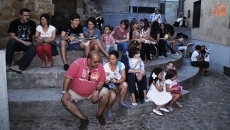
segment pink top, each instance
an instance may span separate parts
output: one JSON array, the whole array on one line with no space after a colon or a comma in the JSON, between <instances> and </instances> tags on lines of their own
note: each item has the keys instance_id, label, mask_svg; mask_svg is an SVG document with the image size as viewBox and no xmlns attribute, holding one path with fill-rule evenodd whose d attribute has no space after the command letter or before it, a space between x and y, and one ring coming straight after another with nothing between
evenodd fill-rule
<instances>
[{"instance_id":1,"label":"pink top","mask_svg":"<svg viewBox=\"0 0 230 130\"><path fill-rule=\"evenodd\" d=\"M127 38L127 35L130 31L128 28L122 32L120 28L120 26L116 26L113 31L115 32L114 35L114 39L119 40L123 40Z\"/></svg>"},{"instance_id":2,"label":"pink top","mask_svg":"<svg viewBox=\"0 0 230 130\"><path fill-rule=\"evenodd\" d=\"M83 97L87 97L91 95L95 90L99 82L100 83L104 83L105 79L105 72L103 66L99 63L97 68L95 68L90 71L91 75L90 74L90 79L88 82L89 76L87 63L87 59L85 58L79 58L72 63L65 76L71 78L72 80L70 86L70 90L71 88L74 92Z\"/></svg>"},{"instance_id":3,"label":"pink top","mask_svg":"<svg viewBox=\"0 0 230 130\"><path fill-rule=\"evenodd\" d=\"M102 34L102 42L104 46L107 45L114 45L115 43L115 41L112 35L110 34Z\"/></svg>"}]
</instances>

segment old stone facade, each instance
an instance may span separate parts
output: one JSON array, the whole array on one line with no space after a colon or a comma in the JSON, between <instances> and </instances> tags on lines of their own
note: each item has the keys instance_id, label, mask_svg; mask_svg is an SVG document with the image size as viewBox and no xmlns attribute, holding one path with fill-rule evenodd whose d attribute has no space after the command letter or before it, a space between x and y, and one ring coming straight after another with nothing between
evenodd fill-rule
<instances>
[{"instance_id":1,"label":"old stone facade","mask_svg":"<svg viewBox=\"0 0 230 130\"><path fill-rule=\"evenodd\" d=\"M52 4L52 0L0 0L0 40L0 49L5 48L6 42L7 44L8 36L9 35L7 32L9 25L11 21L17 18L19 18L19 12L21 8L27 8L31 10L31 19L35 21L37 24L39 21L40 15L43 13L49 13L50 15L54 15L54 5Z\"/></svg>"}]
</instances>

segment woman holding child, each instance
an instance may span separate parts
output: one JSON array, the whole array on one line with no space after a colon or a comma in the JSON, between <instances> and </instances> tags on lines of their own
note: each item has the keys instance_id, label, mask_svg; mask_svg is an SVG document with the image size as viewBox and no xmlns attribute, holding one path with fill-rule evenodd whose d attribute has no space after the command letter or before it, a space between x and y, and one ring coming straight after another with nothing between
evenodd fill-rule
<instances>
[{"instance_id":1,"label":"woman holding child","mask_svg":"<svg viewBox=\"0 0 230 130\"><path fill-rule=\"evenodd\" d=\"M99 29L96 28L96 19L94 17L90 17L87 21L87 27L84 27L83 30L84 38L86 38L90 40L90 49L99 51L99 50L108 58L109 58L108 54L104 49L101 43L102 41L101 33Z\"/></svg>"},{"instance_id":2,"label":"woman holding child","mask_svg":"<svg viewBox=\"0 0 230 130\"><path fill-rule=\"evenodd\" d=\"M120 54L116 51L114 50L109 53L109 62L104 65L105 75L106 73L106 79L105 83L108 88L110 93L110 97L107 106L107 111L106 115L108 119L114 119L114 115L111 112L111 108L113 105L115 101L116 97L116 93L120 93L120 106L123 107L128 108L130 107L128 104L124 103L124 99L128 88L128 84L125 82L126 80L125 66L124 65L122 62L118 61L119 55Z\"/></svg>"}]
</instances>

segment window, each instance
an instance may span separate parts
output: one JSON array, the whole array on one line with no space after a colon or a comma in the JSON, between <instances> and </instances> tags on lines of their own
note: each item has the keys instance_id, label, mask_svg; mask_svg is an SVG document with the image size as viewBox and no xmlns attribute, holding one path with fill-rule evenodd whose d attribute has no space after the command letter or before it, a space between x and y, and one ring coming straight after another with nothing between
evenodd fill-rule
<instances>
[{"instance_id":1,"label":"window","mask_svg":"<svg viewBox=\"0 0 230 130\"><path fill-rule=\"evenodd\" d=\"M200 23L200 19L201 5L201 0L200 0L196 2L194 2L193 20L193 27L199 27Z\"/></svg>"},{"instance_id":2,"label":"window","mask_svg":"<svg viewBox=\"0 0 230 130\"><path fill-rule=\"evenodd\" d=\"M150 13L148 14L154 13L155 7L141 7L133 6L129 6L129 13Z\"/></svg>"}]
</instances>

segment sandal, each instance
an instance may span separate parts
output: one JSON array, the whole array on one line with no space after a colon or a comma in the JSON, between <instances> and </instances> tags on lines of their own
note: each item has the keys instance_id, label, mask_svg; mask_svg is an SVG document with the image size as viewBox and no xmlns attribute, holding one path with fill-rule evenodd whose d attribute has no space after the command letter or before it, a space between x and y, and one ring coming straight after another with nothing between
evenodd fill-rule
<instances>
[{"instance_id":1,"label":"sandal","mask_svg":"<svg viewBox=\"0 0 230 130\"><path fill-rule=\"evenodd\" d=\"M46 66L45 62L42 62L41 67L42 68L46 68Z\"/></svg>"},{"instance_id":2,"label":"sandal","mask_svg":"<svg viewBox=\"0 0 230 130\"><path fill-rule=\"evenodd\" d=\"M53 62L48 62L48 65L47 63L46 68L49 68L53 66Z\"/></svg>"},{"instance_id":3,"label":"sandal","mask_svg":"<svg viewBox=\"0 0 230 130\"><path fill-rule=\"evenodd\" d=\"M106 114L106 115L109 120L113 120L115 118L113 114L112 113L108 111Z\"/></svg>"},{"instance_id":4,"label":"sandal","mask_svg":"<svg viewBox=\"0 0 230 130\"><path fill-rule=\"evenodd\" d=\"M183 107L181 103L177 102L174 103L176 103L178 107L182 108Z\"/></svg>"}]
</instances>

